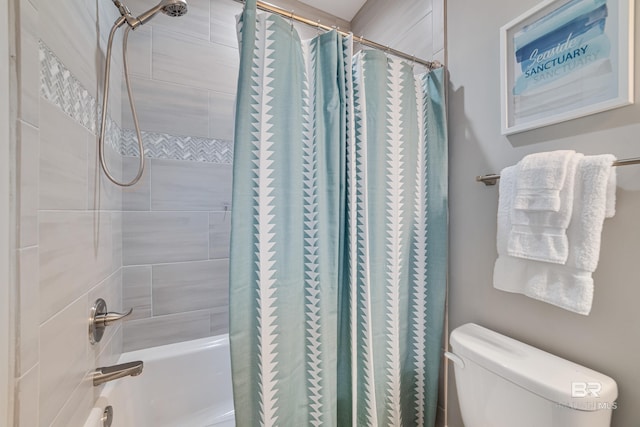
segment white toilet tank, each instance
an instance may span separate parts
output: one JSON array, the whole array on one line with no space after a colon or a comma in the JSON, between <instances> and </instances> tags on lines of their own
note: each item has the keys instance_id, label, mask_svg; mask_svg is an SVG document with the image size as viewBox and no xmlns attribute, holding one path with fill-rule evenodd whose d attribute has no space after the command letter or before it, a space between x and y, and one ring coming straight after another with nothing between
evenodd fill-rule
<instances>
[{"instance_id":1,"label":"white toilet tank","mask_svg":"<svg viewBox=\"0 0 640 427\"><path fill-rule=\"evenodd\" d=\"M463 420L465 427L610 427L612 411L616 406L617 386L614 380L607 376L472 323L458 327L451 333L450 341L453 352L444 354L454 362L456 386Z\"/></svg>"}]
</instances>

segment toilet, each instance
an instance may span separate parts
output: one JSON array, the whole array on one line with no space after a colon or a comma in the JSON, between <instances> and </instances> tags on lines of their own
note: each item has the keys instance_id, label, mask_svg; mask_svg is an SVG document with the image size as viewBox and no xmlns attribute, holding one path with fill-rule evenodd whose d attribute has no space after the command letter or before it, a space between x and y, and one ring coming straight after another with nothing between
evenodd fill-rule
<instances>
[{"instance_id":1,"label":"toilet","mask_svg":"<svg viewBox=\"0 0 640 427\"><path fill-rule=\"evenodd\" d=\"M456 386L464 427L610 427L612 411L616 407L617 385L612 378L505 336L475 324L470 323L459 327L451 333L450 340L452 352L445 352L445 356L454 363Z\"/></svg>"}]
</instances>

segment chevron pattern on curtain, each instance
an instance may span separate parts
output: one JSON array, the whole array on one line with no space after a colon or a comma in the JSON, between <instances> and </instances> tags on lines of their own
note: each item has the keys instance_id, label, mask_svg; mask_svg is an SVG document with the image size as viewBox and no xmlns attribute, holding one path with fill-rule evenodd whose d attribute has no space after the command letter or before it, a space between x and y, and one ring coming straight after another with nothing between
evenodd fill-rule
<instances>
[{"instance_id":1,"label":"chevron pattern on curtain","mask_svg":"<svg viewBox=\"0 0 640 427\"><path fill-rule=\"evenodd\" d=\"M433 426L435 419L447 269L447 143L442 69L416 76L411 65L377 51L362 51L354 56L351 38L331 32L303 42L286 19L256 12L255 0L249 1L238 23L241 45L241 60L236 119L230 291L230 331L237 426Z\"/></svg>"}]
</instances>

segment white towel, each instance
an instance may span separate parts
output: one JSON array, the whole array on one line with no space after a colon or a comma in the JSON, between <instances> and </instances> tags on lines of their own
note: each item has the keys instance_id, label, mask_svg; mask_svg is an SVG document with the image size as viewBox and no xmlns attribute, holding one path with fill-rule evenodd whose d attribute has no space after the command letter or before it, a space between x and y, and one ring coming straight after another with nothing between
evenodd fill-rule
<instances>
[{"instance_id":1,"label":"white towel","mask_svg":"<svg viewBox=\"0 0 640 427\"><path fill-rule=\"evenodd\" d=\"M519 270L509 270L508 265L503 267L505 259L526 262L509 256L507 253L508 240L511 227L511 212L513 208L513 201L515 197L515 190L516 176L518 172L518 165L505 168L500 172L499 189L499 196L497 216L497 246L498 258L495 264L493 282L495 288L505 291L511 292L524 293L524 287L526 280L526 276Z\"/></svg>"},{"instance_id":2,"label":"white towel","mask_svg":"<svg viewBox=\"0 0 640 427\"><path fill-rule=\"evenodd\" d=\"M498 256L494 269L494 287L504 291L520 293L582 315L588 315L591 311L594 289L592 274L596 269L599 257L601 233L604 219L615 212L615 168L610 167L615 159L610 155L584 157L581 161L577 172L573 214L567 231L569 243L569 254L566 265L562 265L511 257L506 252L508 234L511 226L511 217L509 213L512 208L515 191L515 167L507 168L501 172L497 241Z\"/></svg>"},{"instance_id":3,"label":"white towel","mask_svg":"<svg viewBox=\"0 0 640 427\"><path fill-rule=\"evenodd\" d=\"M559 207L558 211L536 211L516 209L515 207L511 209L511 229L509 234L507 252L510 256L539 261L563 264L567 261L568 253L568 240L566 231L570 221L573 209L576 171L583 155L574 153L567 156L568 160L564 172L564 181L558 193ZM514 206L519 198L520 190L518 186L521 180L524 166L519 162L516 180L516 197Z\"/></svg>"},{"instance_id":4,"label":"white towel","mask_svg":"<svg viewBox=\"0 0 640 427\"><path fill-rule=\"evenodd\" d=\"M516 191L513 208L517 209L535 211L559 211L561 203L559 193L565 183L568 165L576 151L570 150L559 150L551 152L536 153L526 156L519 162L520 170L517 178Z\"/></svg>"}]
</instances>

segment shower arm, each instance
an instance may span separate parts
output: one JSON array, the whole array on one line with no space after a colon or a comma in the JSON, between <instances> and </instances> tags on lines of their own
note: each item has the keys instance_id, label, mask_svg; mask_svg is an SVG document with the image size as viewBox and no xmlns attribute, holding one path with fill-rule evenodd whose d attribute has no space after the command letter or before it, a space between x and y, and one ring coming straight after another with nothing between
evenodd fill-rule
<instances>
[{"instance_id":1,"label":"shower arm","mask_svg":"<svg viewBox=\"0 0 640 427\"><path fill-rule=\"evenodd\" d=\"M105 174L110 181L115 184L122 187L129 187L135 185L140 179L144 171L144 149L139 124L132 93L128 69L127 56L127 44L129 31L135 27L128 22L130 17L134 19L126 7L116 0L114 2L122 14L121 6L127 13L116 20L109 34L105 63L105 71L103 89L103 101L102 105L100 134L98 143L99 147L99 158L101 166ZM126 21L129 25L125 30L123 41L123 57L124 75L138 143L139 153L139 167L138 172L131 182L123 183L118 181L111 173L106 163L105 152L105 141L107 110L109 96L111 55L113 39L116 32Z\"/></svg>"}]
</instances>

